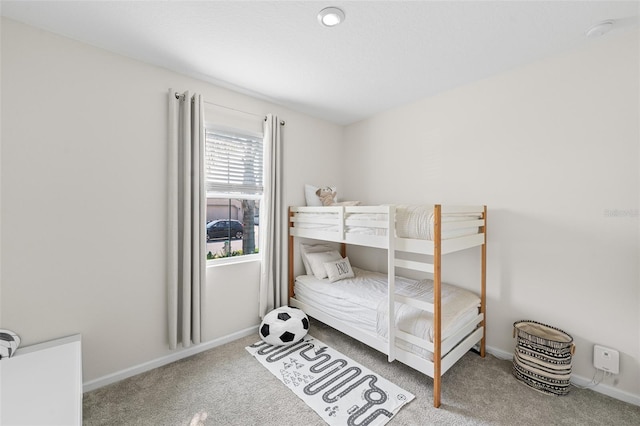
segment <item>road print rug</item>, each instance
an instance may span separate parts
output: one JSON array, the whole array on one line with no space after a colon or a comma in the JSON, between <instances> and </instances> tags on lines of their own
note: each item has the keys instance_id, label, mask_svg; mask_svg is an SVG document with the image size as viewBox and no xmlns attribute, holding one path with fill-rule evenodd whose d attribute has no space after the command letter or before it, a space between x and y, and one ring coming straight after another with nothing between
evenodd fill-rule
<instances>
[{"instance_id":1,"label":"road print rug","mask_svg":"<svg viewBox=\"0 0 640 426\"><path fill-rule=\"evenodd\" d=\"M414 395L404 390L311 336L307 337L291 346L273 346L261 341L245 348L255 358L325 420L329 425L384 425L406 404L414 399Z\"/></svg>"}]
</instances>

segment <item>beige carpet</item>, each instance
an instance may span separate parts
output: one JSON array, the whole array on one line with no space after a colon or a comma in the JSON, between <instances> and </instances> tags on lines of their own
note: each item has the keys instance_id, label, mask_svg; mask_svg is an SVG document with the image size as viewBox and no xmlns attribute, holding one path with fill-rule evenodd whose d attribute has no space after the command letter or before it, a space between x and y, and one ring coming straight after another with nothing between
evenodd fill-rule
<instances>
[{"instance_id":1,"label":"beige carpet","mask_svg":"<svg viewBox=\"0 0 640 426\"><path fill-rule=\"evenodd\" d=\"M307 405L290 391L243 348L257 340L257 335L245 338L89 393L84 395L84 425L321 425L325 424ZM312 321L310 333L315 337L415 395L416 399L404 407L388 425L640 425L640 407L625 403L592 391L573 388L567 396L557 397L545 395L530 389L515 379L510 372L511 363L488 355L484 360L474 353L468 353L443 376L441 409L432 408L432 380L410 368L396 362L388 363L384 355L316 321Z\"/></svg>"}]
</instances>

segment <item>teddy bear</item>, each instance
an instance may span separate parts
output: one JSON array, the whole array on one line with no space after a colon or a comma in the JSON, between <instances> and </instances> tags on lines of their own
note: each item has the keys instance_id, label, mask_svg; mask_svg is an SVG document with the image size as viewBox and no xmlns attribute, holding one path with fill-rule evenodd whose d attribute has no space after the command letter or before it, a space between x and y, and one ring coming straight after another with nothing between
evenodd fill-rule
<instances>
[{"instance_id":1,"label":"teddy bear","mask_svg":"<svg viewBox=\"0 0 640 426\"><path fill-rule=\"evenodd\" d=\"M320 198L323 206L355 206L360 205L360 201L351 201L335 202L335 197L338 194L329 187L325 188L320 188L316 191L316 195Z\"/></svg>"}]
</instances>

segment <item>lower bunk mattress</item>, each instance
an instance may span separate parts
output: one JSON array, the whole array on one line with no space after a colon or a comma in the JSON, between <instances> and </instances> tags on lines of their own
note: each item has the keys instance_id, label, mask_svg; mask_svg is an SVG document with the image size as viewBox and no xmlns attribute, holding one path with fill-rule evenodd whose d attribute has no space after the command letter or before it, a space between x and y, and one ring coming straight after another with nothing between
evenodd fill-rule
<instances>
[{"instance_id":1,"label":"lower bunk mattress","mask_svg":"<svg viewBox=\"0 0 640 426\"><path fill-rule=\"evenodd\" d=\"M388 282L387 275L353 267L356 276L331 283L328 279L318 279L312 275L297 276L294 289L295 299L379 338L387 340L388 330L388 317L387 296ZM443 340L452 335L475 318L479 314L480 299L476 294L453 285L441 283L441 335ZM401 330L433 343L433 314L396 301L395 306L395 325ZM413 280L396 276L396 294L406 296L433 304L433 280ZM429 360L433 358L432 353L423 348L398 339L397 346Z\"/></svg>"}]
</instances>

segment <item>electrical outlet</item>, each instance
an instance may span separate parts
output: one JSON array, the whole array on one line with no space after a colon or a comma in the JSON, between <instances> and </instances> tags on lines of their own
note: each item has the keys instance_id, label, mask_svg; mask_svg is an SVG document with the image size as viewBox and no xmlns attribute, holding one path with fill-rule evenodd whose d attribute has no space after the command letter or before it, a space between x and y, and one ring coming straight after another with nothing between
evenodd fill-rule
<instances>
[{"instance_id":1,"label":"electrical outlet","mask_svg":"<svg viewBox=\"0 0 640 426\"><path fill-rule=\"evenodd\" d=\"M595 368L608 372L612 374L619 374L619 352L613 349L605 347L598 345L594 345L593 363Z\"/></svg>"}]
</instances>

